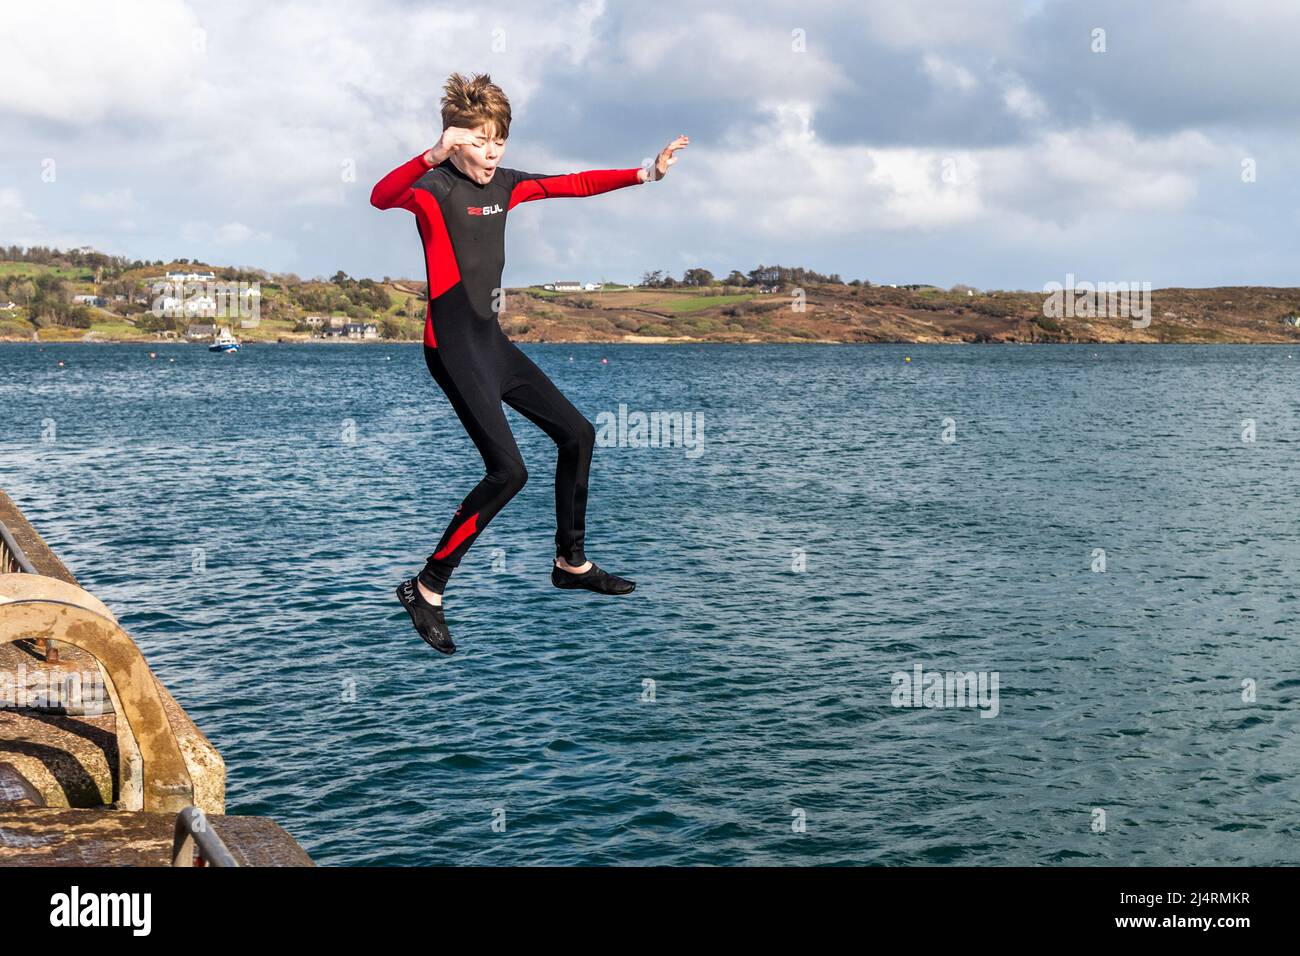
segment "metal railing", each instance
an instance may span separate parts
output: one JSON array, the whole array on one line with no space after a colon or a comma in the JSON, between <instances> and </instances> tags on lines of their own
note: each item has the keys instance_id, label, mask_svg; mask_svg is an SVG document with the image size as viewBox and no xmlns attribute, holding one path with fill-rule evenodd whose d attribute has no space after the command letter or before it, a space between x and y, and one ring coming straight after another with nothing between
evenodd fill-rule
<instances>
[{"instance_id":1,"label":"metal railing","mask_svg":"<svg viewBox=\"0 0 1300 956\"><path fill-rule=\"evenodd\" d=\"M172 867L239 867L238 863L220 837L210 826L202 810L194 806L189 806L180 811L176 820L172 855Z\"/></svg>"},{"instance_id":2,"label":"metal railing","mask_svg":"<svg viewBox=\"0 0 1300 956\"><path fill-rule=\"evenodd\" d=\"M38 574L37 570L25 553L8 527L0 520L0 573L17 573ZM36 642L40 652L47 663L59 663L59 650L56 642L41 640Z\"/></svg>"},{"instance_id":3,"label":"metal railing","mask_svg":"<svg viewBox=\"0 0 1300 956\"><path fill-rule=\"evenodd\" d=\"M4 523L0 521L0 573L37 573L35 567L25 554L10 530Z\"/></svg>"}]
</instances>

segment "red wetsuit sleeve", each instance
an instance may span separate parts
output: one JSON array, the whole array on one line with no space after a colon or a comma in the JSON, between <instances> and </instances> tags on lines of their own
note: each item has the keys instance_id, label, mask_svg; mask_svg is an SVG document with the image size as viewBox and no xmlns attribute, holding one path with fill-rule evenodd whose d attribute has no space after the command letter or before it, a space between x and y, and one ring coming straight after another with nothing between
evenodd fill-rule
<instances>
[{"instance_id":1,"label":"red wetsuit sleeve","mask_svg":"<svg viewBox=\"0 0 1300 956\"><path fill-rule=\"evenodd\" d=\"M382 178L373 188L371 198L372 205L380 209L398 207L411 208L413 192L412 185L432 167L425 159L427 150L394 169Z\"/></svg>"},{"instance_id":2,"label":"red wetsuit sleeve","mask_svg":"<svg viewBox=\"0 0 1300 956\"><path fill-rule=\"evenodd\" d=\"M585 197L640 183L640 168L590 170L555 176L540 176L532 174L518 174L522 177L512 189L509 206L512 207L520 203L544 198Z\"/></svg>"}]
</instances>

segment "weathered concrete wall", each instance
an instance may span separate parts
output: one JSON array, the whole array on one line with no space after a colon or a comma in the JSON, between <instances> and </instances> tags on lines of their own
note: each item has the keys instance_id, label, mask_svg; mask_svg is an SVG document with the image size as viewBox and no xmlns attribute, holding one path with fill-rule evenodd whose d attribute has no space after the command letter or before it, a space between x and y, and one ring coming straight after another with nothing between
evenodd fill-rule
<instances>
[{"instance_id":1,"label":"weathered concrete wall","mask_svg":"<svg viewBox=\"0 0 1300 956\"><path fill-rule=\"evenodd\" d=\"M176 814L84 810L61 808L0 809L0 866L170 866ZM285 830L266 817L207 815L212 830L223 840L239 866L315 866L310 858Z\"/></svg>"},{"instance_id":2,"label":"weathered concrete wall","mask_svg":"<svg viewBox=\"0 0 1300 956\"><path fill-rule=\"evenodd\" d=\"M40 790L49 807L96 807L113 803L119 796L113 793L119 759L115 715L71 716L0 710L0 762L9 762ZM225 809L225 767L221 756L150 670L194 785L195 805L208 814L222 814ZM0 489L0 521L6 525L38 573L80 586L74 577L25 518L14 502ZM37 670L58 668L64 671L99 669L95 661L75 647L62 646L59 665L48 665L29 649L10 644L0 646L0 671L16 681L21 666L29 680Z\"/></svg>"}]
</instances>

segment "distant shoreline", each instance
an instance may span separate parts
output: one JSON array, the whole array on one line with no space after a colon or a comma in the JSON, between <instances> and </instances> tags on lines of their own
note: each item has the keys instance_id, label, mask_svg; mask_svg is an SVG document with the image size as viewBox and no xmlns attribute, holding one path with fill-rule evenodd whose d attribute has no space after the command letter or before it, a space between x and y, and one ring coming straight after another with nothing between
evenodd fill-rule
<instances>
[{"instance_id":1,"label":"distant shoreline","mask_svg":"<svg viewBox=\"0 0 1300 956\"><path fill-rule=\"evenodd\" d=\"M652 284L636 287L552 290L537 286L511 288L498 318L504 335L517 344L993 344L1300 344L1300 287L1243 286L1146 289L1136 295L1069 284L1061 291L978 290L961 284L948 289L925 284L891 285L833 281L778 268L767 282ZM330 280L266 279L261 294L265 300L260 326L236 329L234 315L227 320L244 345L422 343L428 307L418 283L386 277L382 283L336 277ZM163 323L139 309L152 269L140 265L102 282L65 266L60 295L95 301L59 312L39 303L35 320L14 287L7 305L0 296L0 341L31 343L36 330L45 342L147 345L208 344L215 323L206 315ZM42 272L52 269L14 261L0 276ZM337 335L363 329L380 337L358 338ZM317 337L325 322L335 335ZM154 337L165 330L177 338Z\"/></svg>"},{"instance_id":2,"label":"distant shoreline","mask_svg":"<svg viewBox=\"0 0 1300 956\"><path fill-rule=\"evenodd\" d=\"M1052 347L1105 348L1121 346L1214 348L1243 346L1300 348L1300 342L1287 341L1171 342L1149 341L1078 342L1066 341L1012 341L998 340L979 342L950 340L928 342L912 341L856 341L793 339L788 341L754 340L723 341L703 339L670 339L650 341L645 339L626 339L619 341L584 340L512 341L515 345L540 346L704 345L709 346L824 346L944 348L967 346L979 347L1044 346ZM148 347L175 346L207 351L205 343L168 340L100 339L40 340L0 338L0 345L75 346L127 346ZM342 345L355 346L422 346L419 340L357 340L342 342L317 339L307 340L244 342L241 347L311 346L334 347Z\"/></svg>"}]
</instances>

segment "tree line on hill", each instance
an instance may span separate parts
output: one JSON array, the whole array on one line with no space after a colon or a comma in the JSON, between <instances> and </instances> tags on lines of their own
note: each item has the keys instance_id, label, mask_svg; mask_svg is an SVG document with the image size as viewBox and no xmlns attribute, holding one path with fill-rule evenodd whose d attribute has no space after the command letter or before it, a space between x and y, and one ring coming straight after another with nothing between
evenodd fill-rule
<instances>
[{"instance_id":1,"label":"tree line on hill","mask_svg":"<svg viewBox=\"0 0 1300 956\"><path fill-rule=\"evenodd\" d=\"M861 279L845 284L838 273L826 275L802 267L770 266L761 265L745 273L733 269L725 279L716 278L710 270L702 268L685 269L680 280L674 278L663 270L646 271L638 285L645 288L704 288L721 285L737 287L800 287L816 284L837 284L860 285Z\"/></svg>"},{"instance_id":2,"label":"tree line on hill","mask_svg":"<svg viewBox=\"0 0 1300 956\"><path fill-rule=\"evenodd\" d=\"M32 324L38 328L46 324L62 325L75 328L89 328L91 324L91 311L84 305L73 301L72 294L67 282L54 273L41 273L34 275L0 275L0 298L24 307Z\"/></svg>"},{"instance_id":3,"label":"tree line on hill","mask_svg":"<svg viewBox=\"0 0 1300 956\"><path fill-rule=\"evenodd\" d=\"M105 254L87 247L65 250L49 247L0 246L0 257L10 262L23 262L82 274L70 279L54 272L0 274L0 294L26 308L34 326L50 323L88 328L94 311L73 300L72 282L94 283L95 292L109 299L112 312L126 317L142 330L150 332L183 328L186 319L153 315L147 302L151 293L149 280L159 278L164 270L189 269L214 272L220 282L258 282L262 290L261 307L263 318L283 317L305 330L302 320L306 315L344 315L353 321L382 323L385 335L400 335L401 320L414 321L422 318L423 309L394 308L389 276L378 282L368 278L354 279L340 269L332 277L304 280L294 273L274 273L253 267L213 267L191 259L143 260ZM746 272L732 270L724 279L703 268L686 269L679 280L663 270L645 271L639 284L640 288L701 290L722 286L770 291L829 284L879 289L867 280L844 281L838 273L825 274L801 267L762 264ZM412 283L413 291L422 290L424 283ZM141 277L141 270L157 270ZM914 289L923 285L909 285L901 288Z\"/></svg>"}]
</instances>

